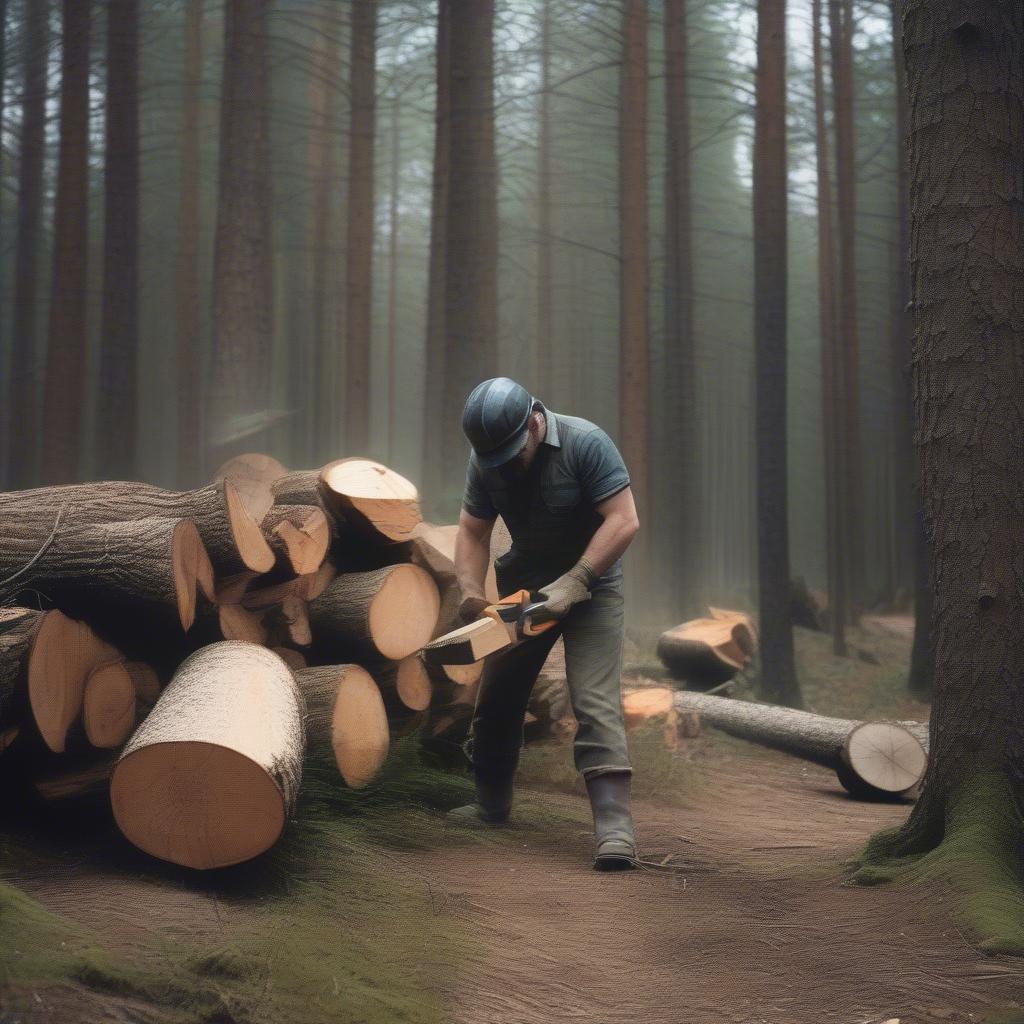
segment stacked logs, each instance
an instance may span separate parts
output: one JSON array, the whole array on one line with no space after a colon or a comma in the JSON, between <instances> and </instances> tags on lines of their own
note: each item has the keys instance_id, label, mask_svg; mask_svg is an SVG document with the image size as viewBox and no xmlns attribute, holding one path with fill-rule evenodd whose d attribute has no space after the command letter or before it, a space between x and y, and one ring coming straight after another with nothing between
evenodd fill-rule
<instances>
[{"instance_id":1,"label":"stacked logs","mask_svg":"<svg viewBox=\"0 0 1024 1024\"><path fill-rule=\"evenodd\" d=\"M417 654L426 642L453 626L458 604L453 565L455 528L423 524L415 486L385 466L360 457L337 460L318 470L290 471L269 456L253 454L229 460L203 488L175 492L139 482L105 481L0 494L0 717L0 764L42 801L84 792L109 793L115 817L125 835L143 850L174 862L205 869L251 858L274 842L293 809L305 751L320 751L336 763L341 783L357 788L371 783L386 758L392 737L441 717L446 704L472 707L472 687L482 668L474 665L433 679Z\"/></svg>"}]
</instances>

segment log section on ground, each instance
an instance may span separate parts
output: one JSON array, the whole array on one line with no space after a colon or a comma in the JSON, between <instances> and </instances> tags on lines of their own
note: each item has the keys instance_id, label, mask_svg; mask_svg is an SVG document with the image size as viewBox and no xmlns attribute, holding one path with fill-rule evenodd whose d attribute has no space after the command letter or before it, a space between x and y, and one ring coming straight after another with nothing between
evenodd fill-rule
<instances>
[{"instance_id":1,"label":"log section on ground","mask_svg":"<svg viewBox=\"0 0 1024 1024\"><path fill-rule=\"evenodd\" d=\"M417 653L397 661L379 660L367 660L364 666L376 682L383 696L390 715L399 704L402 710L424 711L429 708L433 689L427 667Z\"/></svg>"},{"instance_id":2,"label":"log section on ground","mask_svg":"<svg viewBox=\"0 0 1024 1024\"><path fill-rule=\"evenodd\" d=\"M213 476L214 480L225 478L233 485L251 517L257 522L261 522L274 501L271 487L274 481L286 475L288 471L279 461L270 456L260 453L246 453L230 459L218 468Z\"/></svg>"},{"instance_id":3,"label":"log section on ground","mask_svg":"<svg viewBox=\"0 0 1024 1024\"><path fill-rule=\"evenodd\" d=\"M622 702L625 726L630 731L649 723L659 724L662 728L666 746L672 749L678 748L681 739L697 737L700 733L700 715L694 711L682 711L677 708L674 701L675 691L667 687L651 686L642 686L624 693Z\"/></svg>"},{"instance_id":4,"label":"log section on ground","mask_svg":"<svg viewBox=\"0 0 1024 1024\"><path fill-rule=\"evenodd\" d=\"M691 620L664 632L658 640L657 655L675 677L700 685L712 685L729 680L748 663L756 645L748 623L749 618L740 612L732 616L720 612L716 617Z\"/></svg>"},{"instance_id":5,"label":"log section on ground","mask_svg":"<svg viewBox=\"0 0 1024 1024\"><path fill-rule=\"evenodd\" d=\"M116 822L127 838L142 850L167 861L195 868L212 868L241 862L262 853L276 841L292 811L299 785L305 744L303 699L286 664L276 654L256 645L240 641L224 641L204 647L185 660L122 752L111 780L111 801Z\"/></svg>"},{"instance_id":6,"label":"log section on ground","mask_svg":"<svg viewBox=\"0 0 1024 1024\"><path fill-rule=\"evenodd\" d=\"M409 564L398 564L367 572L339 574L319 597L308 604L315 649L333 659L345 656L347 660L381 656L391 660L399 660L419 650L432 636L439 610L440 600L437 588L429 574L420 567Z\"/></svg>"},{"instance_id":7,"label":"log section on ground","mask_svg":"<svg viewBox=\"0 0 1024 1024\"><path fill-rule=\"evenodd\" d=\"M193 520L196 525L216 573L227 576L247 569L257 572L267 572L274 566L274 556L257 522L248 513L234 486L225 479L193 490L176 492L143 483L126 481L103 481L0 493L0 522L21 523L21 528L44 529L43 537L48 536L59 510L65 509L58 532L73 527L108 524L151 517Z\"/></svg>"},{"instance_id":8,"label":"log section on ground","mask_svg":"<svg viewBox=\"0 0 1024 1024\"><path fill-rule=\"evenodd\" d=\"M328 464L321 471L322 490L328 504L339 512L354 528L362 530L371 536L396 542L409 540L414 529L422 520L416 487L408 480L379 463L363 458L346 458Z\"/></svg>"},{"instance_id":9,"label":"log section on ground","mask_svg":"<svg viewBox=\"0 0 1024 1024\"><path fill-rule=\"evenodd\" d=\"M386 710L379 688L370 674L361 666L350 664L302 668L294 673L295 681L305 698L307 730L310 746L331 751L343 779L349 787L357 788L365 785L377 775L388 754L390 738Z\"/></svg>"},{"instance_id":10,"label":"log section on ground","mask_svg":"<svg viewBox=\"0 0 1024 1024\"><path fill-rule=\"evenodd\" d=\"M733 735L777 749L833 769L842 785L854 796L871 796L901 794L913 789L922 778L927 762L927 751L921 740L923 726L919 723L863 722L826 717L775 705L768 705L678 690L674 696L675 707L681 711L697 711L705 722Z\"/></svg>"},{"instance_id":11,"label":"log section on ground","mask_svg":"<svg viewBox=\"0 0 1024 1024\"><path fill-rule=\"evenodd\" d=\"M321 509L313 506L291 505L273 505L262 519L262 528L278 560L279 567L286 567L299 576L316 572L325 560L331 539L331 531L327 517Z\"/></svg>"},{"instance_id":12,"label":"log section on ground","mask_svg":"<svg viewBox=\"0 0 1024 1024\"><path fill-rule=\"evenodd\" d=\"M95 668L124 660L121 651L103 641L84 623L69 618L57 610L34 614L42 616L21 655L27 658L27 688L31 712L41 737L52 752L64 751L69 727L81 711L86 681ZM5 632L0 641L7 641L11 634Z\"/></svg>"},{"instance_id":13,"label":"log section on ground","mask_svg":"<svg viewBox=\"0 0 1024 1024\"><path fill-rule=\"evenodd\" d=\"M120 619L132 620L124 624L127 629L158 623L162 629L174 625L188 631L195 619L197 591L212 600L214 593L212 566L195 524L191 520L160 517L148 517L108 523L59 526L52 543L24 577L24 582L67 614L98 624L105 621L117 633ZM7 577L30 560L45 539L33 523L14 520L5 525L0 541L0 577Z\"/></svg>"}]
</instances>

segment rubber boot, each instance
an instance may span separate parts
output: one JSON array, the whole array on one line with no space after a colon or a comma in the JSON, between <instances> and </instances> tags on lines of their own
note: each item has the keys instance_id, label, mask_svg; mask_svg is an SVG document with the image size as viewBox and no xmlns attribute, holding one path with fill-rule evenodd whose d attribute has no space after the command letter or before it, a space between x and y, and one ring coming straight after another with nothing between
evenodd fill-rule
<instances>
[{"instance_id":1,"label":"rubber boot","mask_svg":"<svg viewBox=\"0 0 1024 1024\"><path fill-rule=\"evenodd\" d=\"M513 782L518 760L514 759L485 766L474 765L473 770L477 796L477 800L473 803L457 807L447 812L446 818L453 822L465 824L501 824L507 821L511 810L513 791Z\"/></svg>"},{"instance_id":2,"label":"rubber boot","mask_svg":"<svg viewBox=\"0 0 1024 1024\"><path fill-rule=\"evenodd\" d=\"M636 868L637 848L630 808L630 794L631 772L615 771L589 775L585 779L594 819L595 842L594 869L608 871Z\"/></svg>"}]
</instances>

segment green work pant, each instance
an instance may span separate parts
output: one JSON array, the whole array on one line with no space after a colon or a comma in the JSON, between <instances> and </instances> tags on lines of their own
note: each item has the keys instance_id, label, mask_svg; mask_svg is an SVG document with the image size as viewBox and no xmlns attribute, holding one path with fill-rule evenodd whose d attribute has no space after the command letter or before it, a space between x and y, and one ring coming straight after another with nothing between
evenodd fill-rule
<instances>
[{"instance_id":1,"label":"green work pant","mask_svg":"<svg viewBox=\"0 0 1024 1024\"><path fill-rule=\"evenodd\" d=\"M585 776L610 771L632 771L624 728L621 692L621 676L624 629L624 597L618 589L598 588L589 599L575 605L561 621L541 634L488 657L480 682L470 732L463 747L473 766L495 769L516 763L523 743L524 717L533 685L559 635L564 637L567 682L572 706L578 725L574 741L574 759L576 770Z\"/></svg>"}]
</instances>

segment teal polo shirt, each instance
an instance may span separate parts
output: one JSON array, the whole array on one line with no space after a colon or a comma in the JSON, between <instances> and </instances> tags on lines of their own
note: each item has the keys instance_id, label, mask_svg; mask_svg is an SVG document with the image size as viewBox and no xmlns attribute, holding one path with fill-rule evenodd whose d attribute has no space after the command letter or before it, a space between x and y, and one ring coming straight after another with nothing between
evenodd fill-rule
<instances>
[{"instance_id":1,"label":"teal polo shirt","mask_svg":"<svg viewBox=\"0 0 1024 1024\"><path fill-rule=\"evenodd\" d=\"M595 506L630 485L629 474L617 447L605 431L586 419L555 413L536 403L546 418L546 432L527 475L519 481L508 483L496 471L479 467L471 449L462 507L471 515L483 519L503 518L513 541L510 551L496 560L495 567L502 596L521 588L536 590L560 577L578 561L603 520ZM622 576L621 557L606 572L594 586L619 588Z\"/></svg>"}]
</instances>

